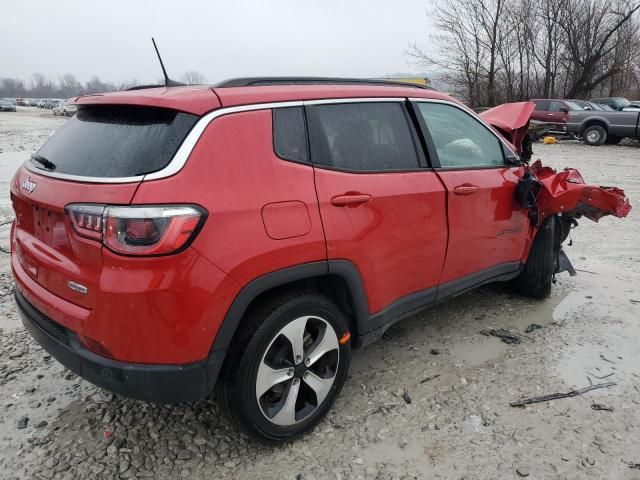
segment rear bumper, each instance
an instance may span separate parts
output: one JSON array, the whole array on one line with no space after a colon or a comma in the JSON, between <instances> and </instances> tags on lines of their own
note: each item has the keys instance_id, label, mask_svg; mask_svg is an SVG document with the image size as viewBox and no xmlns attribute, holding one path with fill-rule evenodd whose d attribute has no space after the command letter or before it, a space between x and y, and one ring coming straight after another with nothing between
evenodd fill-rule
<instances>
[{"instance_id":1,"label":"rear bumper","mask_svg":"<svg viewBox=\"0 0 640 480\"><path fill-rule=\"evenodd\" d=\"M97 355L83 347L75 333L47 317L28 302L17 288L14 292L18 312L26 328L36 341L49 353L67 368L95 385L123 396L156 403L176 403L194 401L206 397L213 388L224 359L224 351L212 352L207 360L183 365L162 365L121 362Z\"/></svg>"}]
</instances>

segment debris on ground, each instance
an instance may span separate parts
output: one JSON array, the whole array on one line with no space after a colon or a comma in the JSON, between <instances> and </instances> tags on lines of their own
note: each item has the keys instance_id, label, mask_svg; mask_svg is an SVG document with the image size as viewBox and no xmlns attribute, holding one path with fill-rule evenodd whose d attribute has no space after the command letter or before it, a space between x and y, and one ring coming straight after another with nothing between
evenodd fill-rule
<instances>
[{"instance_id":1,"label":"debris on ground","mask_svg":"<svg viewBox=\"0 0 640 480\"><path fill-rule=\"evenodd\" d=\"M517 467L519 468L516 468L516 472L519 476L524 478L529 476L530 475L528 471L528 470L525 469L521 467Z\"/></svg>"},{"instance_id":2,"label":"debris on ground","mask_svg":"<svg viewBox=\"0 0 640 480\"><path fill-rule=\"evenodd\" d=\"M439 355L440 353L439 349L433 348L430 350L430 354L433 355Z\"/></svg>"},{"instance_id":3,"label":"debris on ground","mask_svg":"<svg viewBox=\"0 0 640 480\"><path fill-rule=\"evenodd\" d=\"M20 418L17 423L17 428L20 429L24 429L27 427L29 420L30 419L26 416L24 416Z\"/></svg>"},{"instance_id":4,"label":"debris on ground","mask_svg":"<svg viewBox=\"0 0 640 480\"><path fill-rule=\"evenodd\" d=\"M521 407L529 404L540 403L548 401L572 397L581 395L592 390L610 387L617 385L615 382L607 382L609 383L595 384L579 389L570 391L565 393L555 393L542 396L525 399L509 403L511 407Z\"/></svg>"},{"instance_id":5,"label":"debris on ground","mask_svg":"<svg viewBox=\"0 0 640 480\"><path fill-rule=\"evenodd\" d=\"M437 374L430 376L423 379L418 383L422 384L426 383L439 377L440 377L440 374Z\"/></svg>"},{"instance_id":6,"label":"debris on ground","mask_svg":"<svg viewBox=\"0 0 640 480\"><path fill-rule=\"evenodd\" d=\"M525 333L532 333L534 330L543 328L542 326L538 324L533 323L526 327Z\"/></svg>"},{"instance_id":7,"label":"debris on ground","mask_svg":"<svg viewBox=\"0 0 640 480\"><path fill-rule=\"evenodd\" d=\"M411 404L412 402L412 400L407 390L405 389L404 389L401 395L402 399L406 402L404 403Z\"/></svg>"},{"instance_id":8,"label":"debris on ground","mask_svg":"<svg viewBox=\"0 0 640 480\"><path fill-rule=\"evenodd\" d=\"M484 329L480 331L480 334L487 336L493 336L501 339L501 341L507 344L517 344L521 343L521 339L517 334L513 333L506 329Z\"/></svg>"},{"instance_id":9,"label":"debris on ground","mask_svg":"<svg viewBox=\"0 0 640 480\"><path fill-rule=\"evenodd\" d=\"M605 361L610 363L615 364L616 362L611 360L607 358L602 354L600 354L600 358Z\"/></svg>"},{"instance_id":10,"label":"debris on ground","mask_svg":"<svg viewBox=\"0 0 640 480\"><path fill-rule=\"evenodd\" d=\"M602 411L607 411L612 412L615 410L611 407L609 407L605 405L596 403L594 403L590 406L593 410Z\"/></svg>"},{"instance_id":11,"label":"debris on ground","mask_svg":"<svg viewBox=\"0 0 640 480\"><path fill-rule=\"evenodd\" d=\"M369 409L356 417L351 421L347 423L343 424L335 423L332 418L330 420L336 428L343 429L349 428L353 425L358 421L362 419L379 413L384 413L386 412L401 405L397 403L385 403Z\"/></svg>"},{"instance_id":12,"label":"debris on ground","mask_svg":"<svg viewBox=\"0 0 640 480\"><path fill-rule=\"evenodd\" d=\"M599 376L594 374L590 372L587 372L589 375L600 380L610 377L613 375L614 375L615 372L612 372L608 374L603 376Z\"/></svg>"}]
</instances>

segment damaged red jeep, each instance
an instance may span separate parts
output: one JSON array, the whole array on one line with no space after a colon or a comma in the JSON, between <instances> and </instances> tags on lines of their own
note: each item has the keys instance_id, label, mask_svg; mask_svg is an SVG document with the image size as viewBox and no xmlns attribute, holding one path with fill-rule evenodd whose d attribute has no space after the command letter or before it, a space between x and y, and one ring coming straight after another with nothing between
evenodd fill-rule
<instances>
[{"instance_id":1,"label":"damaged red jeep","mask_svg":"<svg viewBox=\"0 0 640 480\"><path fill-rule=\"evenodd\" d=\"M541 298L549 295L554 275L572 268L561 245L581 215L596 221L603 215L626 216L631 206L621 190L586 185L575 169L558 173L537 163L529 167L530 145L526 133L533 103L501 106L479 117L451 97L419 86L354 80L259 78L227 81L215 86L151 88L76 98L78 113L53 135L17 172L10 186L15 218L12 230L12 263L18 312L31 335L63 365L96 385L126 396L154 402L185 402L207 397L215 389L228 414L251 435L272 441L285 440L309 429L325 415L346 380L352 350L374 341L395 321L488 282L512 281L524 295Z\"/></svg>"}]
</instances>

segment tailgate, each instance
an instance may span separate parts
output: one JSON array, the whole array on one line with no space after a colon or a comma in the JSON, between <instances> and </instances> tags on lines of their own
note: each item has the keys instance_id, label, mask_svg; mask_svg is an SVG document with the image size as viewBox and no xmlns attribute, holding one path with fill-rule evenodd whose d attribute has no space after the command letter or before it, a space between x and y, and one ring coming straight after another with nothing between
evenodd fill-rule
<instances>
[{"instance_id":1,"label":"tailgate","mask_svg":"<svg viewBox=\"0 0 640 480\"><path fill-rule=\"evenodd\" d=\"M16 216L13 241L14 265L40 285L54 294L77 305L87 308L94 307L102 270L102 244L99 240L78 236L64 211L69 204L95 204L126 205L130 203L141 180L147 174L159 171L167 166L199 117L195 115L165 108L136 105L82 105L75 116L59 129L16 173L11 186L12 201ZM82 220L100 232L103 228L100 216L86 217Z\"/></svg>"},{"instance_id":2,"label":"tailgate","mask_svg":"<svg viewBox=\"0 0 640 480\"><path fill-rule=\"evenodd\" d=\"M102 268L102 246L99 242L80 237L74 233L64 210L65 205L73 203L129 204L139 183L115 184L94 184L65 181L33 173L21 166L11 183L11 197L15 214L13 250L21 267L30 277L47 290L64 299L85 308L93 307ZM87 288L87 293L82 293L72 288L69 281Z\"/></svg>"}]
</instances>

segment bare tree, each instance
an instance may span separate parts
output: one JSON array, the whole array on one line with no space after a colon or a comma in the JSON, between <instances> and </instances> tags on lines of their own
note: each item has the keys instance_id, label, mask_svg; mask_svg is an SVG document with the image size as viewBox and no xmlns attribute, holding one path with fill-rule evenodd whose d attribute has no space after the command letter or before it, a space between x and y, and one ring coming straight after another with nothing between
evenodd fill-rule
<instances>
[{"instance_id":1,"label":"bare tree","mask_svg":"<svg viewBox=\"0 0 640 480\"><path fill-rule=\"evenodd\" d=\"M640 0L443 0L438 3L432 16L435 32L430 37L430 50L422 49L415 42L406 53L411 61L423 67L438 67L445 70L444 78L473 106L493 105L499 102L521 100L533 97L552 97L559 96L583 98L598 90L608 89L606 95L631 93L640 89L640 61L637 54L640 49L640 25L636 14L640 9Z\"/></svg>"},{"instance_id":2,"label":"bare tree","mask_svg":"<svg viewBox=\"0 0 640 480\"><path fill-rule=\"evenodd\" d=\"M206 78L200 73L196 71L186 71L180 78L181 81L189 85L202 84L206 83Z\"/></svg>"},{"instance_id":3,"label":"bare tree","mask_svg":"<svg viewBox=\"0 0 640 480\"><path fill-rule=\"evenodd\" d=\"M628 0L619 0L612 3L605 0L572 0L564 2L561 12L565 20L559 24L565 36L567 50L566 54L569 61L569 70L568 74L571 79L566 96L573 98L587 95L596 87L606 80L620 71L620 67L616 65L613 59L617 44L616 40L620 38L617 34L631 19L634 13L640 9L640 3L633 3Z\"/></svg>"},{"instance_id":4,"label":"bare tree","mask_svg":"<svg viewBox=\"0 0 640 480\"><path fill-rule=\"evenodd\" d=\"M23 80L14 78L2 78L0 81L0 96L13 97L21 97L25 95L26 91L25 87L25 83Z\"/></svg>"}]
</instances>

